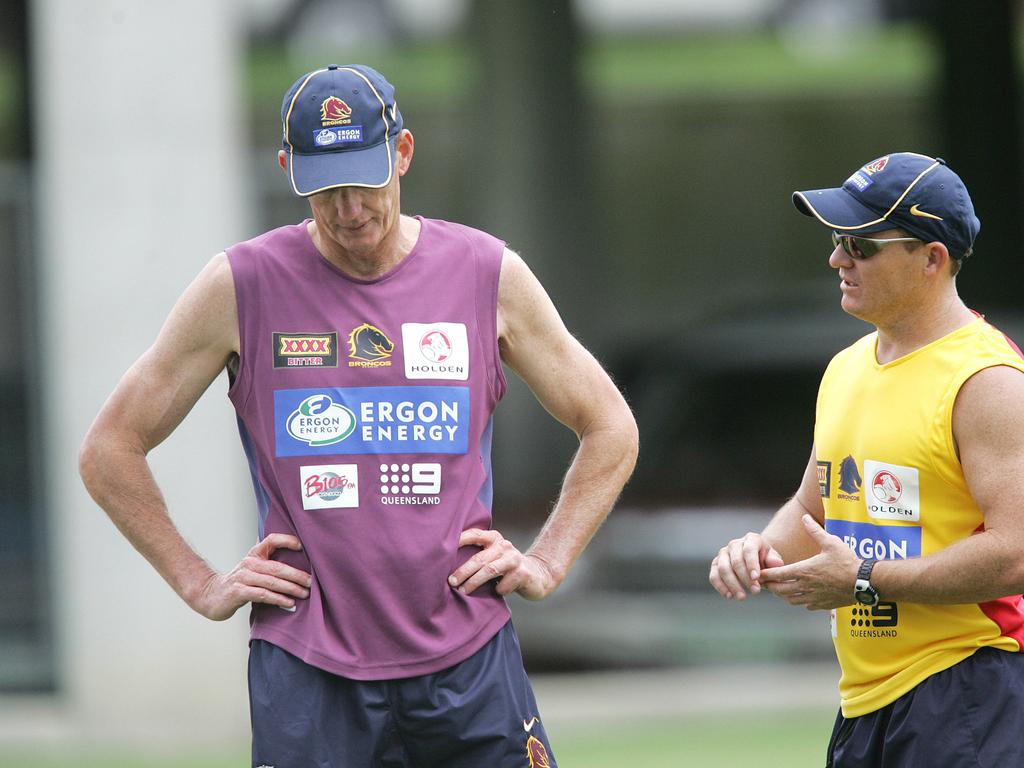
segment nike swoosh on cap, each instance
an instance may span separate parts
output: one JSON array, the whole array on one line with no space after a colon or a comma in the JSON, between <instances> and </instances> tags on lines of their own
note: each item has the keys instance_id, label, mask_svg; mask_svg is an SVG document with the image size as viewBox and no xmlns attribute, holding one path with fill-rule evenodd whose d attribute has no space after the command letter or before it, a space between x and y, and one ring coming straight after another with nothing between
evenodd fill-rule
<instances>
[{"instance_id":1,"label":"nike swoosh on cap","mask_svg":"<svg viewBox=\"0 0 1024 768\"><path fill-rule=\"evenodd\" d=\"M524 718L523 723L524 730L529 733L537 722L539 722L538 718L534 715L528 723Z\"/></svg>"},{"instance_id":2,"label":"nike swoosh on cap","mask_svg":"<svg viewBox=\"0 0 1024 768\"><path fill-rule=\"evenodd\" d=\"M942 221L942 217L920 210L918 204L913 204L909 210L912 215L920 217L924 217Z\"/></svg>"}]
</instances>

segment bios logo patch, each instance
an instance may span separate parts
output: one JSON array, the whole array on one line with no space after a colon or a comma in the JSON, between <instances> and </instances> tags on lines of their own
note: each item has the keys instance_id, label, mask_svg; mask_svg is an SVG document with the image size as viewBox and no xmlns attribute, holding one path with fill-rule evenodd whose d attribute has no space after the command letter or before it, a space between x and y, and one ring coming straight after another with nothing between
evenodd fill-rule
<instances>
[{"instance_id":1,"label":"bios logo patch","mask_svg":"<svg viewBox=\"0 0 1024 768\"><path fill-rule=\"evenodd\" d=\"M354 464L335 464L328 465L304 466L300 468L300 489L304 510L339 508L354 508L359 506L358 489L358 466Z\"/></svg>"},{"instance_id":2,"label":"bios logo patch","mask_svg":"<svg viewBox=\"0 0 1024 768\"><path fill-rule=\"evenodd\" d=\"M337 332L323 333L287 333L273 332L273 368L301 368L306 367L333 368L338 366Z\"/></svg>"}]
</instances>

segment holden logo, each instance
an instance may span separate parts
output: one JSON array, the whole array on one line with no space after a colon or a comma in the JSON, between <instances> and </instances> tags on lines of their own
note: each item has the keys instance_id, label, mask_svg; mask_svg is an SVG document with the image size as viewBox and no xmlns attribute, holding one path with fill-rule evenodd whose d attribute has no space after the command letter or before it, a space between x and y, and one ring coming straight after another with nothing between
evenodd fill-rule
<instances>
[{"instance_id":1,"label":"holden logo","mask_svg":"<svg viewBox=\"0 0 1024 768\"><path fill-rule=\"evenodd\" d=\"M423 336L420 342L420 348L421 352L426 359L435 363L447 360L452 355L452 345L450 340L446 334L439 330L431 330Z\"/></svg>"},{"instance_id":2,"label":"holden logo","mask_svg":"<svg viewBox=\"0 0 1024 768\"><path fill-rule=\"evenodd\" d=\"M902 486L896 475L891 472L883 470L877 473L874 477L872 484L872 493L879 501L887 503L893 503L897 501L902 494Z\"/></svg>"},{"instance_id":3,"label":"holden logo","mask_svg":"<svg viewBox=\"0 0 1024 768\"><path fill-rule=\"evenodd\" d=\"M317 394L307 398L300 403L297 409L289 415L286 426L288 434L295 439L310 446L321 446L335 444L347 438L355 430L356 422L354 413L342 405L335 403L327 394Z\"/></svg>"}]
</instances>

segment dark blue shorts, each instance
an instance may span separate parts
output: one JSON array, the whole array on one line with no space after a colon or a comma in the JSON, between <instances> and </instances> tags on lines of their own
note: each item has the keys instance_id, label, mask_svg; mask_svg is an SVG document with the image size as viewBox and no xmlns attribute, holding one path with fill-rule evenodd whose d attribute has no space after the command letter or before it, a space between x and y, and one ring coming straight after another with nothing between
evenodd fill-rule
<instances>
[{"instance_id":1,"label":"dark blue shorts","mask_svg":"<svg viewBox=\"0 0 1024 768\"><path fill-rule=\"evenodd\" d=\"M963 661L926 679L914 689L882 709L856 718L837 717L828 750L827 768L905 768L909 767L964 768L1006 768L1024 765L1024 654L983 647Z\"/></svg>"},{"instance_id":2,"label":"dark blue shorts","mask_svg":"<svg viewBox=\"0 0 1024 768\"><path fill-rule=\"evenodd\" d=\"M354 681L311 666L267 641L254 640L249 651L249 684L253 737L253 766L284 768L556 768L531 687L524 670L518 640L510 621L479 651L466 660L440 672L416 677L381 681Z\"/></svg>"}]
</instances>

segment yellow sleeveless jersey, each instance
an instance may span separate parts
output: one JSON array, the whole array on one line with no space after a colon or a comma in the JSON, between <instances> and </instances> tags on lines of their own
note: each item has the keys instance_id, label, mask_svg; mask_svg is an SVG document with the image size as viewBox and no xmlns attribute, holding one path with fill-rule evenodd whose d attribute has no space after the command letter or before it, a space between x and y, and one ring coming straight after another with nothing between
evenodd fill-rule
<instances>
[{"instance_id":1,"label":"yellow sleeveless jersey","mask_svg":"<svg viewBox=\"0 0 1024 768\"><path fill-rule=\"evenodd\" d=\"M815 431L817 470L828 532L844 540L861 558L898 559L934 554L982 529L985 520L966 485L953 443L952 420L953 403L963 383L981 369L1003 364L1024 371L1024 360L1015 344L980 317L964 327L895 361L880 366L875 353L877 333L868 335L835 356L825 372L818 395ZM833 611L832 633L842 673L839 686L844 717L858 717L889 704L933 674L956 664L984 645L1017 652L1024 648L1024 606L1020 595L980 604L932 605L885 601L874 607L848 606Z\"/></svg>"}]
</instances>

